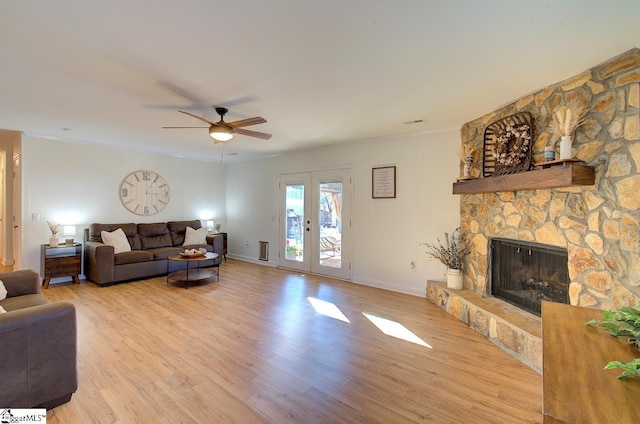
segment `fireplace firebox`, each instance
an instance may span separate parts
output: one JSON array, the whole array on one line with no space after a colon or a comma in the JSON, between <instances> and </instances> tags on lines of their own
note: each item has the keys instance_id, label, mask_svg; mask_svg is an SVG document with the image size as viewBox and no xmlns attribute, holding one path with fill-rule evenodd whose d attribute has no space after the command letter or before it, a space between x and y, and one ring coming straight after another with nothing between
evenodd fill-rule
<instances>
[{"instance_id":1,"label":"fireplace firebox","mask_svg":"<svg viewBox=\"0 0 640 424\"><path fill-rule=\"evenodd\" d=\"M497 297L536 315L541 316L541 300L569 304L568 290L569 286L567 250L558 247L522 241L495 238L490 241L490 291L492 296Z\"/></svg>"}]
</instances>

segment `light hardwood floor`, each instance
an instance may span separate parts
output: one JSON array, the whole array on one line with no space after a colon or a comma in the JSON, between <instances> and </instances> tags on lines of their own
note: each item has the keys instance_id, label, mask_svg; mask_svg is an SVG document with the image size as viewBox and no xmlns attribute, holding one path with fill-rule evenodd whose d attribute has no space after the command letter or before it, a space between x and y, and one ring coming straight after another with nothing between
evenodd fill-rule
<instances>
[{"instance_id":1,"label":"light hardwood floor","mask_svg":"<svg viewBox=\"0 0 640 424\"><path fill-rule=\"evenodd\" d=\"M71 300L77 307L79 339L79 388L70 402L47 413L48 423L422 423L541 423L542 377L425 299L316 276L304 276L299 273L231 260L222 265L220 281L188 288L166 284L162 277L101 288L92 283L51 285L44 293L49 300ZM432 348L385 335L363 315L364 311L402 324ZM309 296L335 304L348 319L348 323L317 313L308 300Z\"/></svg>"}]
</instances>

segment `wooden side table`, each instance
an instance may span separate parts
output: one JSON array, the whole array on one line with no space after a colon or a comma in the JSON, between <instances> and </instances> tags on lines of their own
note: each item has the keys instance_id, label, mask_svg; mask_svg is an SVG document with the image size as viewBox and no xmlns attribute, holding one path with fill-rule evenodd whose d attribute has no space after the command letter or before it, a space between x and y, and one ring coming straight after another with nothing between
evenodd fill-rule
<instances>
[{"instance_id":1,"label":"wooden side table","mask_svg":"<svg viewBox=\"0 0 640 424\"><path fill-rule=\"evenodd\" d=\"M640 423L640 409L637 404L640 397L640 384L635 378L617 379L620 370L603 370L604 365L613 360L629 361L638 356L638 352L633 345L611 335L602 328L585 326L586 321L595 318L602 321L602 310L594 309L542 301L543 365L543 424L588 423Z\"/></svg>"},{"instance_id":2,"label":"wooden side table","mask_svg":"<svg viewBox=\"0 0 640 424\"><path fill-rule=\"evenodd\" d=\"M81 272L82 243L75 243L71 245L62 244L56 247L52 247L48 244L41 244L41 274L43 278L42 284L44 288L49 288L50 278L66 276L71 276L74 283L79 284L78 276Z\"/></svg>"}]
</instances>

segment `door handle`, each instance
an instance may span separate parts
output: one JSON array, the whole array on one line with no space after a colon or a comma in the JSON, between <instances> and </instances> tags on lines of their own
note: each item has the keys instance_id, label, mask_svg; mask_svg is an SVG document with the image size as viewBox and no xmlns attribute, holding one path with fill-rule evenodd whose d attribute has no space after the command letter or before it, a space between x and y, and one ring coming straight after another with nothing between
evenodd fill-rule
<instances>
[{"instance_id":1,"label":"door handle","mask_svg":"<svg viewBox=\"0 0 640 424\"><path fill-rule=\"evenodd\" d=\"M13 226L14 230L15 229L19 227L16 225Z\"/></svg>"}]
</instances>

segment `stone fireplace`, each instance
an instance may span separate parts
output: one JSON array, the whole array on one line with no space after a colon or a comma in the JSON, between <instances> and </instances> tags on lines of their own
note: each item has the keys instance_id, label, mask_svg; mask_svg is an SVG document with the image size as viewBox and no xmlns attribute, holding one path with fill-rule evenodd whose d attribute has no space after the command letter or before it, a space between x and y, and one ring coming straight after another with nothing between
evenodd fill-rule
<instances>
[{"instance_id":1,"label":"stone fireplace","mask_svg":"<svg viewBox=\"0 0 640 424\"><path fill-rule=\"evenodd\" d=\"M539 244L499 238L492 238L490 244L490 291L491 295L533 314L540 316L542 301L549 301L561 303L569 303L568 289L569 285L567 259L567 250L553 246Z\"/></svg>"},{"instance_id":2,"label":"stone fireplace","mask_svg":"<svg viewBox=\"0 0 640 424\"><path fill-rule=\"evenodd\" d=\"M461 195L461 226L471 247L471 253L465 262L464 287L483 296L489 295L489 239L500 238L550 245L568 250L569 301L573 305L609 309L637 303L640 293L640 50L636 48L567 80L547 87L464 125L461 130L462 143L479 152L483 151L483 134L485 127L496 120L517 112L530 112L535 120L533 162L542 162L544 147L558 145L558 139L550 133L549 120L554 110L571 99L581 99L588 104L585 122L574 134L573 156L595 169L595 184L543 189ZM473 175L480 178L482 171L482 161L474 164Z\"/></svg>"},{"instance_id":3,"label":"stone fireplace","mask_svg":"<svg viewBox=\"0 0 640 424\"><path fill-rule=\"evenodd\" d=\"M541 365L540 319L491 296L491 240L507 239L520 243L543 244L567 251L567 267L568 301L571 305L607 309L637 304L640 297L640 49L635 48L561 82L548 86L463 125L461 129L461 142L465 150L479 153L471 171L472 177L481 178L483 174L484 129L495 121L520 112L528 112L533 116L535 129L532 141L533 163L543 162L544 148L552 145L558 150L559 139L550 132L549 124L554 110L572 100L585 101L588 110L584 123L574 134L572 156L586 166L594 168L595 184L509 191L508 187L499 191L462 194L460 200L460 223L470 250L464 262L464 290L450 291L442 283L428 282L426 297L538 371Z\"/></svg>"}]
</instances>

